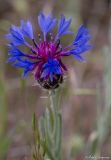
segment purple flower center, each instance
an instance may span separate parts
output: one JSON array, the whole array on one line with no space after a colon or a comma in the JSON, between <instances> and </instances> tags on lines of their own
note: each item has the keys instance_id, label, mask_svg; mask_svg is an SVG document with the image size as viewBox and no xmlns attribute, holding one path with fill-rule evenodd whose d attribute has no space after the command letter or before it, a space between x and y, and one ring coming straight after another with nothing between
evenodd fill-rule
<instances>
[{"instance_id":1,"label":"purple flower center","mask_svg":"<svg viewBox=\"0 0 111 160\"><path fill-rule=\"evenodd\" d=\"M60 75L58 74L63 74L63 70L67 70L66 69L61 60L61 56L65 53L62 49L59 38L56 42L49 41L51 42L46 41L42 41L38 44L36 43L34 39L33 40L34 46L31 50L34 55L35 56L28 55L29 58L32 58L35 63L35 65L33 65L32 70L34 70L37 66L37 70L35 72L35 78L41 77L39 76L44 72L44 68L46 68L42 66L47 63L49 59L49 58L53 59L53 63L54 61L58 62L58 64L59 70L57 74ZM48 78L50 73L46 72L48 73L42 78L46 79ZM50 66L52 67L55 65Z\"/></svg>"}]
</instances>

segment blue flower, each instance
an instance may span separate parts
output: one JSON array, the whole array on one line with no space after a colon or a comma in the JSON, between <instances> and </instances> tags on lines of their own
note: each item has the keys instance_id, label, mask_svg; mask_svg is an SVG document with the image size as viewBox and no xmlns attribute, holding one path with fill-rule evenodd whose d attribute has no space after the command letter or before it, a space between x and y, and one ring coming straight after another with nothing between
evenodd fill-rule
<instances>
[{"instance_id":1,"label":"blue flower","mask_svg":"<svg viewBox=\"0 0 111 160\"><path fill-rule=\"evenodd\" d=\"M30 21L24 22L22 19L21 24L21 30L24 36L26 36L31 39L33 39L33 32L32 25Z\"/></svg>"},{"instance_id":2,"label":"blue flower","mask_svg":"<svg viewBox=\"0 0 111 160\"><path fill-rule=\"evenodd\" d=\"M41 12L39 16L38 17L38 23L41 30L44 34L45 37L46 35L52 28L55 24L56 23L56 19L53 19L52 14L50 13L46 16Z\"/></svg>"},{"instance_id":3,"label":"blue flower","mask_svg":"<svg viewBox=\"0 0 111 160\"><path fill-rule=\"evenodd\" d=\"M51 81L53 81L53 75L56 74L58 75L61 74L60 67L59 68L59 63L55 60L52 58L50 56L47 62L47 64L46 62L43 66L44 71L41 76L41 78L44 78L49 75Z\"/></svg>"},{"instance_id":4,"label":"blue flower","mask_svg":"<svg viewBox=\"0 0 111 160\"><path fill-rule=\"evenodd\" d=\"M72 32L69 31L69 27L71 23L72 19L71 18L67 20L65 20L65 16L62 14L61 13L61 17L58 24L58 33L57 31L58 35L59 36L60 36L64 34L68 34Z\"/></svg>"},{"instance_id":5,"label":"blue flower","mask_svg":"<svg viewBox=\"0 0 111 160\"><path fill-rule=\"evenodd\" d=\"M42 13L40 13L38 17L38 23L40 28L43 33L43 39L41 38L42 36L40 35L38 43L37 43L35 38L34 37L32 25L30 21L26 21L26 22L22 20L21 23L20 27L19 27L12 25L9 30L10 33L6 35L6 37L9 41L9 48L8 55L9 57L7 61L13 63L13 66L17 68L21 68L24 70L22 76L24 78L26 77L27 73L35 70L34 75L35 78L41 86L47 89L54 89L58 87L63 81L63 77L65 72L67 71L67 67L65 65L62 61L62 57L73 55L76 59L80 61L84 61L84 59L81 55L86 51L87 51L93 47L89 44L89 41L91 37L88 30L83 25L79 28L77 33L72 43L64 48L62 47L60 37L65 34L72 33L69 31L69 27L71 23L71 19L66 20L64 15L62 14L60 19L58 23L58 27L56 36L54 38L52 34L49 35L48 40L46 36L47 34L53 27L55 25L56 19L53 18L51 13L50 13L46 16ZM28 53L22 53L22 52L19 46L21 46L22 45L28 47ZM28 41L27 43L27 36L31 41L31 45Z\"/></svg>"}]
</instances>

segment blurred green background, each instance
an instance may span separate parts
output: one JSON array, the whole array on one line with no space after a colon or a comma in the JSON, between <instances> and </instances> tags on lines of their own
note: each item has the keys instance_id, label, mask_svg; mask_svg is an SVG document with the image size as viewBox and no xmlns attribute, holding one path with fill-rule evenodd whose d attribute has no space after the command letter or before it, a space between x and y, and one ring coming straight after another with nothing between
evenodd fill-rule
<instances>
[{"instance_id":1,"label":"blurred green background","mask_svg":"<svg viewBox=\"0 0 111 160\"><path fill-rule=\"evenodd\" d=\"M109 0L4 0L0 0L0 73L0 160L31 160L32 133L31 124L32 113L35 111L38 119L43 114L47 99L43 97L47 96L47 92L43 90L38 86L34 85L36 82L30 74L24 81L20 79L21 71L11 67L11 65L6 63L7 55L7 43L4 36L8 31L10 24L19 25L21 18L25 20L30 19L32 23L36 35L39 33L39 29L37 25L37 16L41 10L47 13L51 11L55 17L59 18L61 13L64 13L67 18L72 17L73 20L71 25L71 29L75 34L77 29L81 23L86 25L90 29L92 37L91 41L93 48L91 51L84 54L84 56L88 63L80 63L73 59L69 58L66 63L69 69L66 79L62 87L62 99L61 104L63 119L63 160L72 159L78 160L87 159L91 155L110 157L111 159L111 62L111 39L110 10L111 5ZM68 35L62 37L63 46L72 40L73 36L66 36Z\"/></svg>"}]
</instances>

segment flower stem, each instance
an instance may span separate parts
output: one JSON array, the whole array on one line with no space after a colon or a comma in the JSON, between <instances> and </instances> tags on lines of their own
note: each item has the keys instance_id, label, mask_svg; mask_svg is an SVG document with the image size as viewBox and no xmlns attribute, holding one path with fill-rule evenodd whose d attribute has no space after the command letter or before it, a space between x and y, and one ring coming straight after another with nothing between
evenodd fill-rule
<instances>
[{"instance_id":1,"label":"flower stem","mask_svg":"<svg viewBox=\"0 0 111 160\"><path fill-rule=\"evenodd\" d=\"M53 160L61 160L61 140L62 126L61 128L62 124L62 120L60 110L58 106L59 102L58 104L58 97L57 99L58 95L57 97L58 92L53 90L52 90L50 91L49 92L50 105L49 103L46 114L47 121L45 122L49 124L46 126L48 131L47 133L48 135L47 146L47 148L50 152L53 158ZM51 158L49 154L48 156L50 158ZM49 139L50 140L50 144L49 142ZM50 118L47 118L48 117Z\"/></svg>"}]
</instances>

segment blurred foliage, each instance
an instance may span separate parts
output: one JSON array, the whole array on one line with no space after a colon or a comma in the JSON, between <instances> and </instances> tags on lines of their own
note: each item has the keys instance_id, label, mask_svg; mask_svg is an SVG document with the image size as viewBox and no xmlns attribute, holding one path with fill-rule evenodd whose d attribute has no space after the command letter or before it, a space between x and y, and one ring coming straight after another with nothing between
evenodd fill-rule
<instances>
[{"instance_id":1,"label":"blurred foliage","mask_svg":"<svg viewBox=\"0 0 111 160\"><path fill-rule=\"evenodd\" d=\"M11 143L10 139L6 135L5 133L7 124L7 107L6 92L5 85L3 75L1 71L0 78L0 159L2 159L6 158L7 152L9 148L10 143Z\"/></svg>"},{"instance_id":2,"label":"blurred foliage","mask_svg":"<svg viewBox=\"0 0 111 160\"><path fill-rule=\"evenodd\" d=\"M76 134L70 138L68 147L69 153L69 159L74 160L72 159L76 158L77 155L81 152L84 145L84 137L78 134L76 136Z\"/></svg>"}]
</instances>

